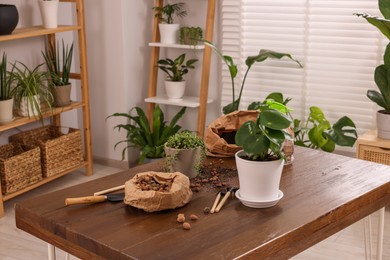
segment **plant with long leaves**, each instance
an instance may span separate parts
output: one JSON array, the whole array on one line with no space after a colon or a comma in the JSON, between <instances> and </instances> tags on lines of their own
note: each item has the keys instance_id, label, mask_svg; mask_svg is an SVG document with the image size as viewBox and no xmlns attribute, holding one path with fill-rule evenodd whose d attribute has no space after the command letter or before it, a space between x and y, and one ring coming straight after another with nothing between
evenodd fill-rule
<instances>
[{"instance_id":1,"label":"plant with long leaves","mask_svg":"<svg viewBox=\"0 0 390 260\"><path fill-rule=\"evenodd\" d=\"M167 74L167 78L171 81L183 81L183 76L189 72L189 69L193 69L195 68L194 64L199 60L195 59L192 59L185 61L185 54L183 53L173 60L168 58L164 59L160 59L158 62L158 67L162 70Z\"/></svg>"},{"instance_id":2,"label":"plant with long leaves","mask_svg":"<svg viewBox=\"0 0 390 260\"><path fill-rule=\"evenodd\" d=\"M223 107L223 113L227 114L231 112L236 111L239 109L241 99L247 76L251 68L255 63L259 62L263 62L269 58L274 59L282 59L284 56L295 62L302 68L302 64L297 60L293 58L290 54L285 53L281 53L270 50L262 49L260 50L258 55L250 56L247 57L245 63L247 67L246 71L243 78L237 100L235 94L235 79L238 73L238 68L236 64L235 65L231 56L225 55L211 42L204 40L203 41L207 46L211 47L213 51L217 54L228 67L231 79L232 87L232 102L227 105Z\"/></svg>"},{"instance_id":3,"label":"plant with long leaves","mask_svg":"<svg viewBox=\"0 0 390 260\"><path fill-rule=\"evenodd\" d=\"M13 73L14 67L12 67L12 69L9 73L7 70L7 56L5 52L3 52L2 61L1 59L0 68L0 100L8 100L12 98L11 88L12 88L13 77Z\"/></svg>"},{"instance_id":4,"label":"plant with long leaves","mask_svg":"<svg viewBox=\"0 0 390 260\"><path fill-rule=\"evenodd\" d=\"M384 64L380 65L375 69L374 78L379 91L375 90L367 90L367 97L379 106L383 108L385 113L390 114L390 42L386 48L384 55ZM380 11L384 18L373 16L369 14L360 12L354 14L364 18L371 24L379 29L385 37L386 36L390 41L390 0L379 0L378 2Z\"/></svg>"},{"instance_id":5,"label":"plant with long leaves","mask_svg":"<svg viewBox=\"0 0 390 260\"><path fill-rule=\"evenodd\" d=\"M12 74L15 81L15 86L11 91L14 98L15 104L20 107L22 100L26 100L27 106L31 108L32 111L36 111L38 115L38 118L42 119L43 115L41 109L41 100L47 107L50 111L53 99L52 95L48 87L48 83L50 76L50 74L44 71L40 71L40 67L44 65L42 64L37 65L34 69L30 69L24 64L20 62L16 62L13 66L14 71ZM16 65L18 64L22 67L20 68ZM31 116L29 113L29 117Z\"/></svg>"},{"instance_id":6,"label":"plant with long leaves","mask_svg":"<svg viewBox=\"0 0 390 260\"><path fill-rule=\"evenodd\" d=\"M185 17L187 15L187 11L185 9L184 11L185 5L185 3L181 2L173 4L166 4L166 5L162 7L158 6L152 8L155 10L155 15L162 23L173 24L174 20L173 18L175 14L175 16L181 18Z\"/></svg>"},{"instance_id":7,"label":"plant with long leaves","mask_svg":"<svg viewBox=\"0 0 390 260\"><path fill-rule=\"evenodd\" d=\"M140 154L139 163L143 163L146 158L162 158L164 153L164 145L168 138L178 132L181 128L181 126L177 124L178 120L182 117L186 110L184 106L172 119L170 123L164 122L164 113L157 104L153 112L153 122L151 126L143 110L139 107L135 107L130 110L130 113L115 113L108 117L125 117L129 122L125 124L119 124L114 127L114 129L123 130L127 131L126 139L118 142L115 144L114 149L120 144L125 143L126 145L122 151L122 160L124 159L126 150L131 147L136 147L140 149ZM136 115L130 115L135 109Z\"/></svg>"},{"instance_id":8,"label":"plant with long leaves","mask_svg":"<svg viewBox=\"0 0 390 260\"><path fill-rule=\"evenodd\" d=\"M70 46L66 45L62 39L62 56L60 56L60 49L57 41L57 47L51 43L49 45L42 54L49 72L50 72L52 83L56 86L62 86L70 84L69 79L70 79L71 67L73 55L73 42Z\"/></svg>"}]
</instances>

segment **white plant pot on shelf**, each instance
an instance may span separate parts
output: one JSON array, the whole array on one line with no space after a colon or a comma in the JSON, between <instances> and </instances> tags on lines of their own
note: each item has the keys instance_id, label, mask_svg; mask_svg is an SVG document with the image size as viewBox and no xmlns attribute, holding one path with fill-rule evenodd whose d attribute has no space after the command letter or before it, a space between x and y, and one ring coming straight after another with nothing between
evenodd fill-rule
<instances>
[{"instance_id":1,"label":"white plant pot on shelf","mask_svg":"<svg viewBox=\"0 0 390 260\"><path fill-rule=\"evenodd\" d=\"M12 121L13 119L13 98L6 100L1 100L0 103L0 125L2 125Z\"/></svg>"},{"instance_id":2,"label":"white plant pot on shelf","mask_svg":"<svg viewBox=\"0 0 390 260\"><path fill-rule=\"evenodd\" d=\"M184 96L186 85L186 81L180 81L176 82L174 81L170 81L166 80L165 83L165 90L167 95L169 99L182 99L183 95Z\"/></svg>"},{"instance_id":3,"label":"white plant pot on shelf","mask_svg":"<svg viewBox=\"0 0 390 260\"><path fill-rule=\"evenodd\" d=\"M383 113L384 110L381 110L377 112L377 121L378 137L384 139L390 139L390 114Z\"/></svg>"},{"instance_id":4,"label":"white plant pot on shelf","mask_svg":"<svg viewBox=\"0 0 390 260\"><path fill-rule=\"evenodd\" d=\"M39 116L38 110L40 107L40 99L39 95L35 95L34 97L35 101L32 105L31 100L27 100L29 99L25 97L22 97L22 99L20 102L20 104L18 112L19 115L24 117ZM36 104L38 105L38 109L37 108L36 105Z\"/></svg>"},{"instance_id":5,"label":"white plant pot on shelf","mask_svg":"<svg viewBox=\"0 0 390 260\"><path fill-rule=\"evenodd\" d=\"M53 0L49 1L39 0L39 5L43 23L43 27L46 28L57 28L58 26L58 9L59 1L57 0Z\"/></svg>"},{"instance_id":6,"label":"white plant pot on shelf","mask_svg":"<svg viewBox=\"0 0 390 260\"><path fill-rule=\"evenodd\" d=\"M279 187L284 163L283 159L272 161L253 161L240 158L246 154L242 149L235 154L236 163L240 187L240 196L245 200L262 203L260 202L276 201L280 195Z\"/></svg>"},{"instance_id":7,"label":"white plant pot on shelf","mask_svg":"<svg viewBox=\"0 0 390 260\"><path fill-rule=\"evenodd\" d=\"M178 43L180 26L179 24L165 24L161 23L159 24L160 38L160 42L166 44L174 44Z\"/></svg>"}]
</instances>

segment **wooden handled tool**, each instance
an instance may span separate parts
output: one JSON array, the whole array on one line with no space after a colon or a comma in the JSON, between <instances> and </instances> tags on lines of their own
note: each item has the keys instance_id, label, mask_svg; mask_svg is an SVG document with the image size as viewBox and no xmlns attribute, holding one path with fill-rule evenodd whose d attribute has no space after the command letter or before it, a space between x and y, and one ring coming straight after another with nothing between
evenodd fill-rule
<instances>
[{"instance_id":1,"label":"wooden handled tool","mask_svg":"<svg viewBox=\"0 0 390 260\"><path fill-rule=\"evenodd\" d=\"M119 186L118 186L104 190L100 191L94 193L94 196L102 195L110 192L116 191L122 189L126 188L125 187L125 185L121 185Z\"/></svg>"},{"instance_id":2,"label":"wooden handled tool","mask_svg":"<svg viewBox=\"0 0 390 260\"><path fill-rule=\"evenodd\" d=\"M114 202L123 201L125 194L123 193L120 193L116 194L111 194L95 196L90 196L74 198L66 198L65 201L65 205L84 204L88 204L102 202L107 201Z\"/></svg>"},{"instance_id":3,"label":"wooden handled tool","mask_svg":"<svg viewBox=\"0 0 390 260\"><path fill-rule=\"evenodd\" d=\"M219 191L212 207L210 211L210 213L214 213L220 199L222 195L222 194L221 190L220 193Z\"/></svg>"},{"instance_id":4,"label":"wooden handled tool","mask_svg":"<svg viewBox=\"0 0 390 260\"><path fill-rule=\"evenodd\" d=\"M232 189L231 187L222 199L218 205L215 210L215 213L218 213L221 209L223 205L224 205L228 198L231 194L231 193L234 189L234 187L232 187Z\"/></svg>"}]
</instances>

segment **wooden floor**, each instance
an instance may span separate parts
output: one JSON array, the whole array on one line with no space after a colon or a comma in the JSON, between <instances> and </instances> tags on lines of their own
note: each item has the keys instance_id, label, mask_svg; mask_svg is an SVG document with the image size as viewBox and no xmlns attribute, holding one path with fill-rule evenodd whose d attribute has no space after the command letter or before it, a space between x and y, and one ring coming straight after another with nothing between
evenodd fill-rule
<instances>
[{"instance_id":1,"label":"wooden floor","mask_svg":"<svg viewBox=\"0 0 390 260\"><path fill-rule=\"evenodd\" d=\"M94 164L94 175L91 177L86 177L82 171L76 171L52 182L13 199L5 203L5 217L0 219L0 260L11 260L15 259L26 260L38 260L47 259L47 244L44 242L16 228L15 224L14 215L13 204L17 201L63 188L121 171L121 169L118 169ZM361 221L332 236L298 255L293 258L295 260L332 260L336 259L345 260L354 260L365 259L364 255L364 246L363 225ZM384 245L383 260L390 260L390 213L389 208L386 212ZM57 259L65 259L65 253L57 248ZM376 228L377 214L373 214L373 224ZM70 259L78 259L71 256ZM376 245L374 240L374 250ZM375 234L377 229L374 228Z\"/></svg>"}]
</instances>

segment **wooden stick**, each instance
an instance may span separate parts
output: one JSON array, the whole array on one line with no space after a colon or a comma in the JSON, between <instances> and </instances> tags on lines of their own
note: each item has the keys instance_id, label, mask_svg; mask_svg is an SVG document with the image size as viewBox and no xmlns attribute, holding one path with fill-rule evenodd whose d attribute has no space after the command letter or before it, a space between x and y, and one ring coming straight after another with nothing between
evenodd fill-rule
<instances>
[{"instance_id":1,"label":"wooden stick","mask_svg":"<svg viewBox=\"0 0 390 260\"><path fill-rule=\"evenodd\" d=\"M102 202L106 201L107 197L103 195L101 196L91 196L75 198L66 198L65 201L65 205L69 205L80 204L86 204L93 203Z\"/></svg>"},{"instance_id":2,"label":"wooden stick","mask_svg":"<svg viewBox=\"0 0 390 260\"><path fill-rule=\"evenodd\" d=\"M221 209L223 205L224 205L231 193L234 188L233 188L229 189L229 190L222 199L221 202L220 202L215 210L215 213L218 213Z\"/></svg>"},{"instance_id":3,"label":"wooden stick","mask_svg":"<svg viewBox=\"0 0 390 260\"><path fill-rule=\"evenodd\" d=\"M118 186L104 190L100 191L94 193L94 196L96 196L108 193L114 191L121 190L119 189L124 189L125 187L125 185L122 185Z\"/></svg>"},{"instance_id":4,"label":"wooden stick","mask_svg":"<svg viewBox=\"0 0 390 260\"><path fill-rule=\"evenodd\" d=\"M221 197L221 192L218 192L217 196L212 207L210 211L210 213L214 213L219 201Z\"/></svg>"}]
</instances>

